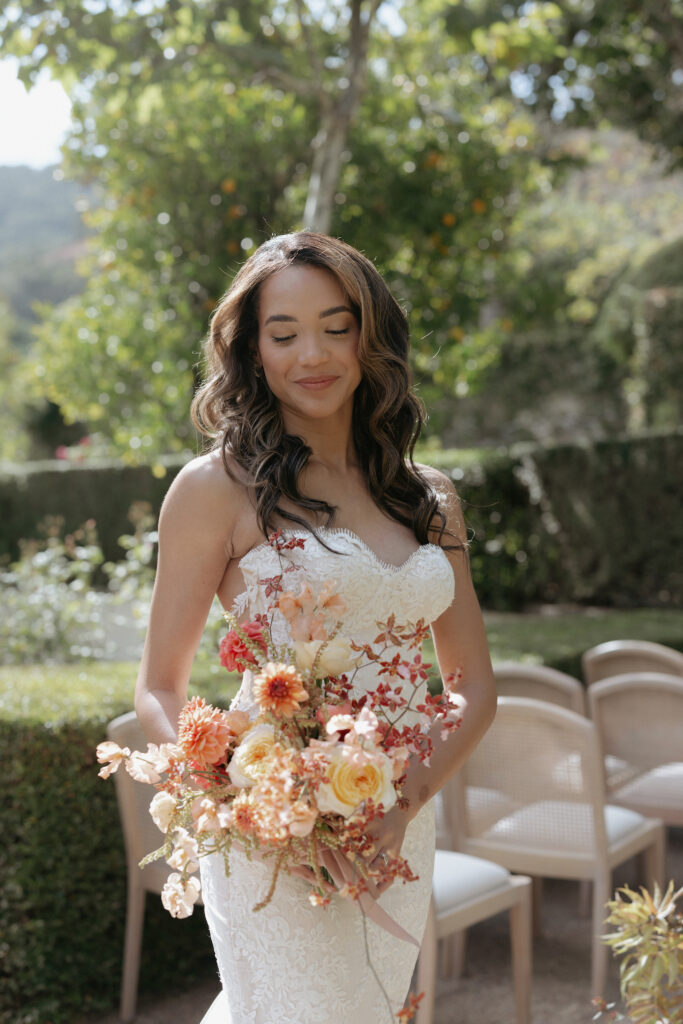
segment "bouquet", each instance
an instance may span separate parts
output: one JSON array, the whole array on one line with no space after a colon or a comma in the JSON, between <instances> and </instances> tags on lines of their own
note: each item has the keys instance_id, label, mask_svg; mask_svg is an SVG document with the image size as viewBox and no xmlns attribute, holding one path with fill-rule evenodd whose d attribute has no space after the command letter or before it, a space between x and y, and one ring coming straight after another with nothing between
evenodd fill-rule
<instances>
[{"instance_id":1,"label":"bouquet","mask_svg":"<svg viewBox=\"0 0 683 1024\"><path fill-rule=\"evenodd\" d=\"M230 671L251 672L251 691L258 713L214 708L199 697L190 698L179 715L177 742L132 752L109 741L97 746L100 774L105 779L122 764L133 778L157 788L149 810L166 841L141 864L163 857L173 869L162 892L162 904L174 917L190 916L201 889L196 873L201 855L222 854L228 874L232 847L273 864L269 887L255 912L269 904L281 873L305 864L311 868L311 903L325 906L335 892L370 908L373 884L416 879L401 854L380 859L378 868L368 866L374 852L367 828L395 805L408 806L402 791L410 757L428 764L432 748L430 729L438 721L442 739L461 724L460 701L447 685L437 697L423 692L429 665L422 662L421 647L429 628L422 622L398 624L393 616L378 624L374 643L358 643L344 634L344 602L330 580L316 590L305 581L296 591L286 589L287 574L296 568L283 563L283 551L305 545L305 538L287 539L278 530L268 538L280 558L281 573L259 581L269 602L266 612L240 624L232 614L225 615L229 628L220 645L220 661ZM353 683L362 666L372 663L378 683L373 690L356 692ZM275 642L273 624L278 613L287 622L287 643ZM372 915L401 937L411 939L376 905ZM324 866L337 864L341 871L332 874ZM342 870L352 862L355 871Z\"/></svg>"}]
</instances>

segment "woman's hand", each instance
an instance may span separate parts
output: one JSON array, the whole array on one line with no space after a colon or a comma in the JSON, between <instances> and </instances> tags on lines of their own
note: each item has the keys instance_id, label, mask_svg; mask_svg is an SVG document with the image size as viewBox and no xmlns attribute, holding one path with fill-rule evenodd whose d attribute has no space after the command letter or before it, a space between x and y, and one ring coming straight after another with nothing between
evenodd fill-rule
<instances>
[{"instance_id":1,"label":"woman's hand","mask_svg":"<svg viewBox=\"0 0 683 1024\"><path fill-rule=\"evenodd\" d=\"M372 871L379 871L384 867L387 861L399 856L410 819L406 812L395 805L380 818L376 818L368 829L367 835L371 845L368 853L364 858L366 868ZM369 883L369 890L373 896L380 896L392 883L392 880Z\"/></svg>"}]
</instances>

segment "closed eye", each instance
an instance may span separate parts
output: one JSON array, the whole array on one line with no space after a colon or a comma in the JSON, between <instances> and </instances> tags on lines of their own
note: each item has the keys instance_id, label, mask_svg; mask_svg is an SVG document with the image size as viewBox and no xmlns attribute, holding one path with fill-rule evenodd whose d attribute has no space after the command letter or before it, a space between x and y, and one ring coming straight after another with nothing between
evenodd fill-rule
<instances>
[{"instance_id":1,"label":"closed eye","mask_svg":"<svg viewBox=\"0 0 683 1024\"><path fill-rule=\"evenodd\" d=\"M328 330L328 334L329 333L336 336L343 335L349 333L349 327L339 330L331 330L333 329Z\"/></svg>"}]
</instances>

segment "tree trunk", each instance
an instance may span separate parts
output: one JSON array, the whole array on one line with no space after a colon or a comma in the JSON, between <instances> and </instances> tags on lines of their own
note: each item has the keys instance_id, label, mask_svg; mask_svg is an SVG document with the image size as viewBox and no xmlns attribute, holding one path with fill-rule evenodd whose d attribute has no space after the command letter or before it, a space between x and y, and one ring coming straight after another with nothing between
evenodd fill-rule
<instances>
[{"instance_id":1,"label":"tree trunk","mask_svg":"<svg viewBox=\"0 0 683 1024\"><path fill-rule=\"evenodd\" d=\"M381 0L373 0L368 4L365 20L361 16L365 0L353 0L351 7L349 53L341 75L349 84L339 91L334 102L330 103L323 94L321 101L321 126L312 143L313 157L303 218L304 228L323 233L329 233L332 221L334 202L342 167L342 157L352 121L359 107L366 83L368 42L372 21Z\"/></svg>"}]
</instances>

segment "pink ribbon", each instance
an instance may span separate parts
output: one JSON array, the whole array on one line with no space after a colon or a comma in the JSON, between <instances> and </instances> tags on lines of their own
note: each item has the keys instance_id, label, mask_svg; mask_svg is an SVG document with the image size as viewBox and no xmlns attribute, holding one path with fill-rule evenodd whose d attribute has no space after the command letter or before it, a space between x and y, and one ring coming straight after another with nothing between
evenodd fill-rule
<instances>
[{"instance_id":1,"label":"pink ribbon","mask_svg":"<svg viewBox=\"0 0 683 1024\"><path fill-rule=\"evenodd\" d=\"M381 907L377 899L368 891L360 894L358 901L361 909L366 915L370 919L396 938L410 943L419 949L421 944ZM343 855L335 851L330 851L332 863L326 864L336 884L341 887L345 883L355 884L355 874L351 865Z\"/></svg>"}]
</instances>

